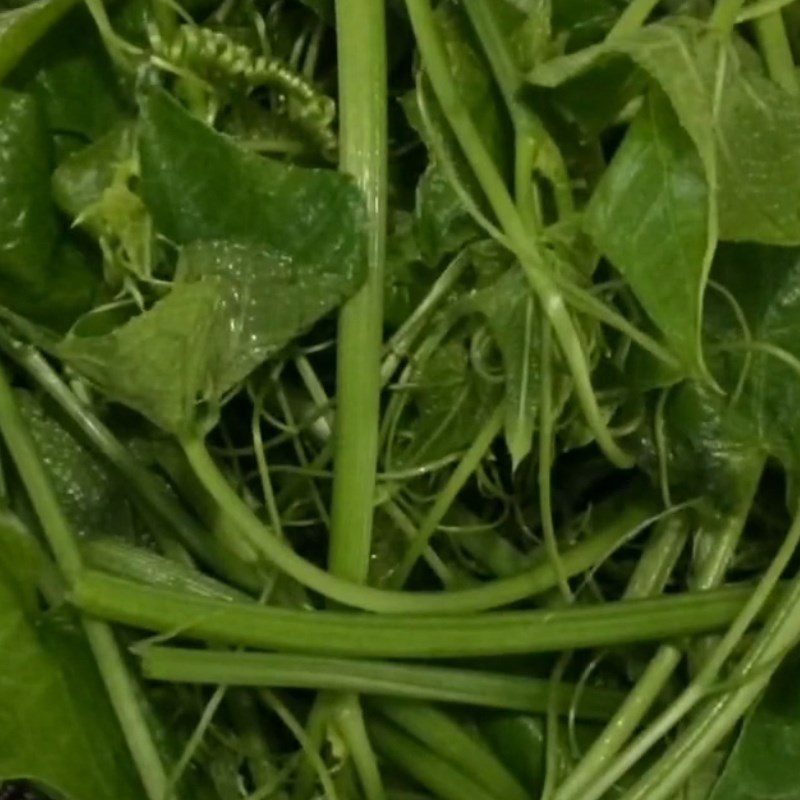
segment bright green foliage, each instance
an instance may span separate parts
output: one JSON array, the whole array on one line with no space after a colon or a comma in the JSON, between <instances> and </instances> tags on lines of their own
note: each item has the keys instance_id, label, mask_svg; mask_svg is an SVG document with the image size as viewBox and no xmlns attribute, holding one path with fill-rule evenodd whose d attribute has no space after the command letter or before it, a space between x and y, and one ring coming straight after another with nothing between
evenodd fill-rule
<instances>
[{"instance_id":1,"label":"bright green foliage","mask_svg":"<svg viewBox=\"0 0 800 800\"><path fill-rule=\"evenodd\" d=\"M53 800L753 800L797 797L798 706L792 681L800 638L800 421L800 130L797 11L793 4L732 0L247 0L131 1L12 0L0 16L0 782L21 778Z\"/></svg>"}]
</instances>

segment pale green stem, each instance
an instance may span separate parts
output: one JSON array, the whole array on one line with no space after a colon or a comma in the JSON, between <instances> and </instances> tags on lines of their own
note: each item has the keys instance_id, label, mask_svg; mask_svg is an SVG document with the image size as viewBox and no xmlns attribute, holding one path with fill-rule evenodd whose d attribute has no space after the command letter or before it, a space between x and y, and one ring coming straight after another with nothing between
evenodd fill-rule
<instances>
[{"instance_id":1,"label":"pale green stem","mask_svg":"<svg viewBox=\"0 0 800 800\"><path fill-rule=\"evenodd\" d=\"M644 672L615 714L558 790L554 800L581 800L588 785L602 773L606 766L635 731L663 690L664 686L682 659L682 651L671 645L662 645L648 664ZM630 599L655 595L661 592L686 542L688 532L686 515L676 515L660 523L651 542L639 562L627 586L625 596Z\"/></svg>"},{"instance_id":2,"label":"pale green stem","mask_svg":"<svg viewBox=\"0 0 800 800\"><path fill-rule=\"evenodd\" d=\"M763 613L764 606L770 600L779 579L800 542L800 514L797 514L788 534L763 577L704 663L699 673L679 697L643 732L630 745L587 792L585 800L596 800L636 763L707 695L725 662L731 655L756 617ZM775 606L771 619L782 613L792 613L800 595L800 581L795 581L789 590ZM660 770L660 761L652 770Z\"/></svg>"},{"instance_id":3,"label":"pale green stem","mask_svg":"<svg viewBox=\"0 0 800 800\"><path fill-rule=\"evenodd\" d=\"M553 396L552 341L550 324L544 315L541 322L540 397L538 442L539 446L537 474L539 494L540 514L545 547L558 581L558 587L564 600L569 603L574 599L566 574L560 554L553 520L551 479L554 445L554 417L552 405Z\"/></svg>"},{"instance_id":4,"label":"pale green stem","mask_svg":"<svg viewBox=\"0 0 800 800\"><path fill-rule=\"evenodd\" d=\"M507 800L498 795L488 791L448 761L435 754L421 742L417 740L393 726L380 721L374 721L368 726L379 751L388 761L407 773L442 800Z\"/></svg>"},{"instance_id":5,"label":"pale green stem","mask_svg":"<svg viewBox=\"0 0 800 800\"><path fill-rule=\"evenodd\" d=\"M507 768L481 740L470 734L449 715L433 706L425 703L383 699L371 701L370 706L375 708L395 725L420 741L435 753L449 761L466 775L489 791L506 800L530 800L529 795Z\"/></svg>"}]
</instances>

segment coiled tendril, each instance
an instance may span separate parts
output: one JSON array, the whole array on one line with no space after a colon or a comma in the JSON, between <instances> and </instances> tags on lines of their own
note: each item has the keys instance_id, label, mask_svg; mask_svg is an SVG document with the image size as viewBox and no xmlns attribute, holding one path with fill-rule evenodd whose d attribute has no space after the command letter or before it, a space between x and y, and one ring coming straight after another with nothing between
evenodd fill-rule
<instances>
[{"instance_id":1,"label":"coiled tendril","mask_svg":"<svg viewBox=\"0 0 800 800\"><path fill-rule=\"evenodd\" d=\"M285 97L287 115L317 144L325 155L332 156L336 153L337 141L332 126L336 113L335 101L319 91L305 78L280 59L257 54L247 45L237 42L223 32L193 25L181 25L168 42L164 40L155 25L148 27L150 45L155 55L172 66L182 69L188 69L210 80L220 80L250 89L265 87L276 90Z\"/></svg>"}]
</instances>

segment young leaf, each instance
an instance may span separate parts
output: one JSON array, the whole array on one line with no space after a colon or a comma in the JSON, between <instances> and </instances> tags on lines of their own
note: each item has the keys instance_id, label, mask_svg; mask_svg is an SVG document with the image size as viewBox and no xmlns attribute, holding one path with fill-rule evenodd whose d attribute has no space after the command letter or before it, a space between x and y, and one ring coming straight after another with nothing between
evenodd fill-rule
<instances>
[{"instance_id":1,"label":"young leaf","mask_svg":"<svg viewBox=\"0 0 800 800\"><path fill-rule=\"evenodd\" d=\"M358 190L344 175L328 170L306 169L263 158L208 128L161 91L151 91L141 97L140 141L142 193L158 230L176 244L187 244L199 240L230 240L279 252L304 264L317 263L327 270L356 273L363 259L363 224L362 199Z\"/></svg>"},{"instance_id":2,"label":"young leaf","mask_svg":"<svg viewBox=\"0 0 800 800\"><path fill-rule=\"evenodd\" d=\"M586 216L586 226L601 251L624 276L644 308L688 367L698 367L701 360L699 351L702 298L709 249L714 246L710 231L710 193L702 163L691 140L682 127L662 92L653 90L648 97L592 197Z\"/></svg>"},{"instance_id":3,"label":"young leaf","mask_svg":"<svg viewBox=\"0 0 800 800\"><path fill-rule=\"evenodd\" d=\"M82 635L71 625L51 614L37 614L26 599L35 588L29 585L19 592L19 564L10 565L17 582L12 582L4 567L8 553L4 551L0 560L0 661L0 781L19 778L31 779L68 800L94 800L101 797L141 800L142 792L104 688ZM0 548L8 541L0 535Z\"/></svg>"}]
</instances>

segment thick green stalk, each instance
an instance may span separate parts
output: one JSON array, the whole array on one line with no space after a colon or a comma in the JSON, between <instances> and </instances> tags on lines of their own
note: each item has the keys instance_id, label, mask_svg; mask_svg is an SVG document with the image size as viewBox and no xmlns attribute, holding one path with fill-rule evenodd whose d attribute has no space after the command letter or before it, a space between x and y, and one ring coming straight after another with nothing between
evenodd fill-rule
<instances>
[{"instance_id":1,"label":"thick green stalk","mask_svg":"<svg viewBox=\"0 0 800 800\"><path fill-rule=\"evenodd\" d=\"M143 647L140 651L143 672L148 678L182 683L221 684L240 686L348 691L378 696L463 704L491 708L536 712L546 711L551 688L547 680L467 669L357 659L263 653L189 649L156 645ZM580 692L580 702L574 713L581 719L607 719L623 696L612 690L588 687ZM569 711L577 690L574 685L563 684L558 692L557 707L562 714Z\"/></svg>"},{"instance_id":2,"label":"thick green stalk","mask_svg":"<svg viewBox=\"0 0 800 800\"><path fill-rule=\"evenodd\" d=\"M717 0L709 21L709 25L724 34L728 34L735 24L738 15L741 8L744 4L745 0Z\"/></svg>"},{"instance_id":3,"label":"thick green stalk","mask_svg":"<svg viewBox=\"0 0 800 800\"><path fill-rule=\"evenodd\" d=\"M385 797L381 773L366 727L360 700L357 694L348 693L338 698L334 711L333 722L346 744L365 796L369 800Z\"/></svg>"},{"instance_id":4,"label":"thick green stalk","mask_svg":"<svg viewBox=\"0 0 800 800\"><path fill-rule=\"evenodd\" d=\"M740 614L754 591L750 586L733 587L711 592L689 593L632 601L609 602L598 605L527 611L513 611L458 615L374 615L340 611L303 611L198 597L174 590L158 589L88 571L81 574L71 594L74 604L96 617L162 633L170 633L211 642L298 653L352 657L398 658L443 658L545 652L648 641L711 632L723 628Z\"/></svg>"},{"instance_id":5,"label":"thick green stalk","mask_svg":"<svg viewBox=\"0 0 800 800\"><path fill-rule=\"evenodd\" d=\"M740 23L756 19L780 10L796 1L794 0L756 0L747 4L738 14L735 22Z\"/></svg>"},{"instance_id":6,"label":"thick green stalk","mask_svg":"<svg viewBox=\"0 0 800 800\"><path fill-rule=\"evenodd\" d=\"M540 401L539 416L537 480L541 523L544 536L544 545L558 582L558 587L564 601L568 603L574 600L560 554L554 523L552 505L552 474L555 438L553 404L553 365L552 338L549 322L543 317L541 323Z\"/></svg>"},{"instance_id":7,"label":"thick green stalk","mask_svg":"<svg viewBox=\"0 0 800 800\"><path fill-rule=\"evenodd\" d=\"M487 790L506 800L530 800L529 794L509 770L480 739L469 733L448 714L431 705L424 703L382 699L373 701L369 704L395 725L427 746L430 750L449 761L462 772Z\"/></svg>"},{"instance_id":8,"label":"thick green stalk","mask_svg":"<svg viewBox=\"0 0 800 800\"><path fill-rule=\"evenodd\" d=\"M0 430L59 567L68 585L73 586L83 570L78 543L61 510L55 492L17 405L4 370L0 366ZM122 657L110 626L105 623L83 618L83 627L103 681L142 782L150 800L163 800L168 781L157 748L153 739L133 682Z\"/></svg>"},{"instance_id":9,"label":"thick green stalk","mask_svg":"<svg viewBox=\"0 0 800 800\"><path fill-rule=\"evenodd\" d=\"M338 50L340 134L340 169L353 176L365 198L367 271L365 285L341 308L337 348L337 389L334 470L329 567L334 574L355 582L363 582L367 574L370 552L379 431L383 301L383 281L386 226L387 160L387 89L384 3L368 0L336 0L336 19Z\"/></svg>"},{"instance_id":10,"label":"thick green stalk","mask_svg":"<svg viewBox=\"0 0 800 800\"><path fill-rule=\"evenodd\" d=\"M224 599L249 599L247 595L211 577L184 564L164 557L150 550L128 544L118 538L84 540L80 545L80 553L86 564L96 570L150 585L176 589L196 594Z\"/></svg>"}]
</instances>

